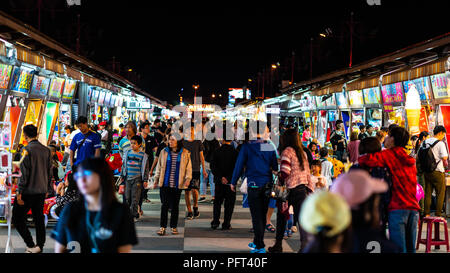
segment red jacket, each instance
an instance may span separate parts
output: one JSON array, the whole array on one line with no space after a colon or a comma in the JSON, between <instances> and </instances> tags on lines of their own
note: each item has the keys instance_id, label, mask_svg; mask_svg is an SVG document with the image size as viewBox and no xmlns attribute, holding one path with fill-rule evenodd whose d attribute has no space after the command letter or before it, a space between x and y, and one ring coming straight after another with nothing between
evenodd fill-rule
<instances>
[{"instance_id":1,"label":"red jacket","mask_svg":"<svg viewBox=\"0 0 450 273\"><path fill-rule=\"evenodd\" d=\"M417 178L416 161L413 157L409 156L402 147L393 147L395 148L388 149L372 154L368 154L360 157L358 161L360 165L364 165L370 167L387 167L392 175L392 197L388 209L389 211L396 210L414 210L419 211L420 207L416 197Z\"/></svg>"}]
</instances>

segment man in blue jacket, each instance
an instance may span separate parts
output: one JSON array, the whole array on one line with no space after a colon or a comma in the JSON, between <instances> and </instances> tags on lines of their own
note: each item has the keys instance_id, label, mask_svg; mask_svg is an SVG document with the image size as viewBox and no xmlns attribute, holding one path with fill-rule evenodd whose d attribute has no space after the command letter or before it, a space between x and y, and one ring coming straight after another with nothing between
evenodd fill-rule
<instances>
[{"instance_id":1,"label":"man in blue jacket","mask_svg":"<svg viewBox=\"0 0 450 273\"><path fill-rule=\"evenodd\" d=\"M250 139L256 139L242 145L234 170L231 183L231 189L235 192L235 187L238 179L241 175L244 167L246 168L245 175L247 182L248 201L250 209L254 234L254 240L248 245L252 249L250 253L266 253L264 241L264 231L266 223L266 216L270 197L265 195L265 188L266 184L272 182L273 178L273 171L278 171L278 165L275 147L264 138L264 134L267 136L268 128L266 123L259 121L256 126L250 126ZM261 135L258 127L263 128L265 133Z\"/></svg>"}]
</instances>

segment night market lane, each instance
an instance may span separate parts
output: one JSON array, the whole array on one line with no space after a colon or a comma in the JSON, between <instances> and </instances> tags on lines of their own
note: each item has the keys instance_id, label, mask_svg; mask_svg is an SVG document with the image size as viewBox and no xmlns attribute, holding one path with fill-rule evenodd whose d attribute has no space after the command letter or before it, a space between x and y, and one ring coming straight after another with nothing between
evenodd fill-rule
<instances>
[{"instance_id":1,"label":"night market lane","mask_svg":"<svg viewBox=\"0 0 450 273\"><path fill-rule=\"evenodd\" d=\"M186 209L183 192L180 204L180 212L178 228L180 235L171 235L170 231L164 236L160 236L155 233L159 230L160 206L159 190L156 189L149 192L148 196L152 203L143 203L144 214L140 221L136 223L136 227L139 243L133 247L132 253L219 253L223 252L240 253L249 253L248 243L252 241L254 234L250 232L251 224L251 218L249 208L242 208L242 194L238 193L232 220L231 222L232 230L222 231L220 227L216 230L210 229L210 223L212 219L213 206L210 202L199 203L200 218L186 221ZM288 253L296 253L300 246L298 231L289 238L283 241L283 252ZM12 234L12 240L15 253L25 253L25 244L13 227ZM50 238L50 234L54 226L54 222L50 222L47 228L47 236L46 243L44 247L44 253L54 253L54 240ZM1 227L0 232L0 251L4 251L7 239L7 227ZM275 241L275 233L266 232L265 237L266 248L273 245ZM446 253L446 247L442 245L438 251L433 246L431 253ZM276 221L276 209L272 216L271 221L275 227ZM425 253L425 247L421 244L418 253ZM426 226L424 225L422 230L423 234L422 237L426 237ZM35 229L31 227L30 231L35 239ZM444 233L441 225L441 229L440 239L444 238ZM206 201L210 200L209 194ZM223 218L223 208L221 215Z\"/></svg>"}]
</instances>

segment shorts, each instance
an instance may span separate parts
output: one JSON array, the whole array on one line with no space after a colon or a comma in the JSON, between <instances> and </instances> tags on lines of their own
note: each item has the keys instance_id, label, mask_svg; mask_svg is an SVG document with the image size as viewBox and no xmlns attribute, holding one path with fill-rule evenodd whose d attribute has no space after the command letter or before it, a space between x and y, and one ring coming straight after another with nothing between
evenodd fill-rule
<instances>
[{"instance_id":1,"label":"shorts","mask_svg":"<svg viewBox=\"0 0 450 273\"><path fill-rule=\"evenodd\" d=\"M192 179L187 189L184 190L186 191L190 191L192 189L199 190L200 188L200 172L198 171L193 171L192 174Z\"/></svg>"}]
</instances>

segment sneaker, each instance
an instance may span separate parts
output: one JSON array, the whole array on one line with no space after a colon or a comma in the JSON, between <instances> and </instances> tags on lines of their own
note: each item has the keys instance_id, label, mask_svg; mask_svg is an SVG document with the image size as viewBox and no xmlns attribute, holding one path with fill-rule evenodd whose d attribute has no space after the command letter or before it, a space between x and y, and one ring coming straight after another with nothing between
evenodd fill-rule
<instances>
[{"instance_id":1,"label":"sneaker","mask_svg":"<svg viewBox=\"0 0 450 273\"><path fill-rule=\"evenodd\" d=\"M42 251L40 247L38 246L37 246L30 248L26 248L26 253L41 253Z\"/></svg>"},{"instance_id":2,"label":"sneaker","mask_svg":"<svg viewBox=\"0 0 450 273\"><path fill-rule=\"evenodd\" d=\"M211 228L214 230L218 228L220 224L219 222L219 224L213 223L211 223Z\"/></svg>"},{"instance_id":3,"label":"sneaker","mask_svg":"<svg viewBox=\"0 0 450 273\"><path fill-rule=\"evenodd\" d=\"M266 249L264 248L256 249L256 248L252 250L251 249L250 253L266 253Z\"/></svg>"},{"instance_id":4,"label":"sneaker","mask_svg":"<svg viewBox=\"0 0 450 273\"><path fill-rule=\"evenodd\" d=\"M202 203L206 201L206 197L200 197L198 201L200 203Z\"/></svg>"},{"instance_id":5,"label":"sneaker","mask_svg":"<svg viewBox=\"0 0 450 273\"><path fill-rule=\"evenodd\" d=\"M253 250L256 249L256 245L252 242L251 241L248 245L249 248Z\"/></svg>"},{"instance_id":6,"label":"sneaker","mask_svg":"<svg viewBox=\"0 0 450 273\"><path fill-rule=\"evenodd\" d=\"M199 218L200 214L198 210L198 207L195 207L193 208L194 212L193 217L195 218Z\"/></svg>"},{"instance_id":7,"label":"sneaker","mask_svg":"<svg viewBox=\"0 0 450 273\"><path fill-rule=\"evenodd\" d=\"M177 230L177 228L172 228L171 231L172 235L178 235L179 233Z\"/></svg>"},{"instance_id":8,"label":"sneaker","mask_svg":"<svg viewBox=\"0 0 450 273\"><path fill-rule=\"evenodd\" d=\"M161 227L157 233L158 235L163 236L166 234L166 229L163 227Z\"/></svg>"},{"instance_id":9,"label":"sneaker","mask_svg":"<svg viewBox=\"0 0 450 273\"><path fill-rule=\"evenodd\" d=\"M282 238L287 239L288 239L289 235L288 236L288 231L287 229L284 233L284 237Z\"/></svg>"},{"instance_id":10,"label":"sneaker","mask_svg":"<svg viewBox=\"0 0 450 273\"><path fill-rule=\"evenodd\" d=\"M292 233L293 233L297 232L297 228L295 225L291 227L291 229Z\"/></svg>"},{"instance_id":11,"label":"sneaker","mask_svg":"<svg viewBox=\"0 0 450 273\"><path fill-rule=\"evenodd\" d=\"M193 218L193 213L192 212L188 212L187 215L186 219L188 220L192 220Z\"/></svg>"}]
</instances>

